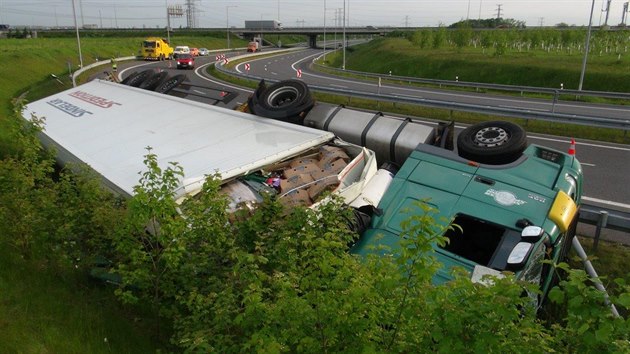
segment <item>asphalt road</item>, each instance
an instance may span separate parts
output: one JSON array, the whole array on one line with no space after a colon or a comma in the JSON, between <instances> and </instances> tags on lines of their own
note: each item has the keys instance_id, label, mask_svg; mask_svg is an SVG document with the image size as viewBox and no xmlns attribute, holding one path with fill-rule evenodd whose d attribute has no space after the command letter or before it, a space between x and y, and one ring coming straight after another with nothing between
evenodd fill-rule
<instances>
[{"instance_id":1,"label":"asphalt road","mask_svg":"<svg viewBox=\"0 0 630 354\"><path fill-rule=\"evenodd\" d=\"M480 104L499 105L532 109L549 109L552 102L541 100L510 97L501 97L478 94L391 85L384 85L380 88L373 82L362 82L356 79L340 78L310 71L309 65L315 57L321 55L323 51L307 50L289 53L277 56L251 60L249 73L255 76L278 80L296 78L297 68L302 70L302 80L311 85L324 86L356 91L379 92L395 96L410 96ZM577 140L576 145L576 155L582 164L584 172L584 195L589 204L600 205L630 213L630 188L625 187L630 181L630 146L626 145ZM215 54L197 58L195 70L179 70L169 66L169 62L133 62L123 64L124 68L118 70L123 77L131 72L147 68L157 68L163 70L172 71L172 75L186 73L190 84L213 88L206 93L187 98L231 109L244 102L252 91L222 82L207 75L205 68L215 62ZM561 112L624 119L630 118L630 108L623 106L561 102L556 105L556 112ZM531 142L563 151L568 150L570 138L532 134L527 136ZM227 104L222 102L221 93L232 92L239 95ZM225 53L227 58L245 53ZM235 69L244 72L244 62Z\"/></svg>"}]
</instances>

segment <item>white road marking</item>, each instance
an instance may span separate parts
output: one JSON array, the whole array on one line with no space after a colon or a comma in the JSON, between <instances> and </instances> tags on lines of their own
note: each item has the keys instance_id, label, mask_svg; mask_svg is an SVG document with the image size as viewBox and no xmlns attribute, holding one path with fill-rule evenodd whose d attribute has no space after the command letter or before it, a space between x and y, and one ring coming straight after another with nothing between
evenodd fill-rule
<instances>
[{"instance_id":1,"label":"white road marking","mask_svg":"<svg viewBox=\"0 0 630 354\"><path fill-rule=\"evenodd\" d=\"M331 86L341 88L347 88L349 87L341 85L333 84L329 84L329 86Z\"/></svg>"}]
</instances>

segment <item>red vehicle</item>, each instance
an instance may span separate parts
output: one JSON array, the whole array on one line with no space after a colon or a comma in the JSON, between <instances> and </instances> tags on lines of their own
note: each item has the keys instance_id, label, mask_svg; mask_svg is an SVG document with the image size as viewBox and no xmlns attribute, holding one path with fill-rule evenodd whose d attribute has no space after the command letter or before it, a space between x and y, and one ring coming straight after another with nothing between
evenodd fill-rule
<instances>
[{"instance_id":1,"label":"red vehicle","mask_svg":"<svg viewBox=\"0 0 630 354\"><path fill-rule=\"evenodd\" d=\"M195 61L193 55L191 54L179 54L177 58L177 69L183 69L181 68L189 69L193 69L195 65Z\"/></svg>"}]
</instances>

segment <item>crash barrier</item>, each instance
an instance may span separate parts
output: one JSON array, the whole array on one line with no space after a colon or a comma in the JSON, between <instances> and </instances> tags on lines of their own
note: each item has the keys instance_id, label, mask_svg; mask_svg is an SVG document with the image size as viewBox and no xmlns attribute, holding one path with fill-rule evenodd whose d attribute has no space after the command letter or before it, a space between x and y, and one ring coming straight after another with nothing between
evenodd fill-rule
<instances>
[{"instance_id":1,"label":"crash barrier","mask_svg":"<svg viewBox=\"0 0 630 354\"><path fill-rule=\"evenodd\" d=\"M596 226L593 244L593 251L597 251L598 244L601 237L601 233L602 229L608 229L622 232L624 237L621 243L630 244L630 213L588 204L584 203L583 204L580 210L580 222Z\"/></svg>"},{"instance_id":2,"label":"crash barrier","mask_svg":"<svg viewBox=\"0 0 630 354\"><path fill-rule=\"evenodd\" d=\"M86 71L99 66L104 65L111 65L111 61L109 60L101 60L89 65L83 67L76 71L72 74L72 81L73 87L76 87L76 78L80 75L84 73ZM115 58L114 60L117 62L136 59L136 56L127 56L129 57L125 57Z\"/></svg>"},{"instance_id":3,"label":"crash barrier","mask_svg":"<svg viewBox=\"0 0 630 354\"><path fill-rule=\"evenodd\" d=\"M616 119L549 112L528 110L508 107L490 106L474 104L452 102L406 96L379 94L381 93L360 92L347 89L339 89L313 85L309 85L311 90L323 92L349 97L349 102L352 97L368 99L377 101L412 104L427 107L437 108L455 111L460 111L507 117L548 121L559 123L574 124L595 127L620 129L626 132L630 129L630 120L620 120ZM229 75L233 75L247 79L259 81L264 79L269 82L275 82L279 81L238 72L225 68L222 62L218 62L214 64L218 70Z\"/></svg>"},{"instance_id":4,"label":"crash barrier","mask_svg":"<svg viewBox=\"0 0 630 354\"><path fill-rule=\"evenodd\" d=\"M618 99L630 99L630 93L583 90L576 90L560 88L559 89L553 88L526 86L520 86L461 81L457 80L449 80L431 79L383 74L374 73L350 70L325 66L314 62L316 66L341 73L348 73L369 78L376 78L402 82L430 84L440 87L448 86L475 89L477 91L482 89L487 90L518 92L522 95L525 93L534 93L551 94L555 96L560 94L567 95L583 96L607 98Z\"/></svg>"}]
</instances>

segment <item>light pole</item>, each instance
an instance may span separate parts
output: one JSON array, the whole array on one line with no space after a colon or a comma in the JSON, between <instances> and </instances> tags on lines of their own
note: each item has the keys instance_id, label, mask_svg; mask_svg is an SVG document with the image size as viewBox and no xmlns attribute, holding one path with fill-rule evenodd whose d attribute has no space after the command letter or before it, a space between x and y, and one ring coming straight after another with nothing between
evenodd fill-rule
<instances>
[{"instance_id":1,"label":"light pole","mask_svg":"<svg viewBox=\"0 0 630 354\"><path fill-rule=\"evenodd\" d=\"M586 40L584 57L583 58L582 68L579 83L578 90L580 91L582 90L583 82L584 77L586 68L588 54L589 50L591 33L592 21L593 12L594 10L595 0L592 0L592 5L590 14L589 18L589 22Z\"/></svg>"},{"instance_id":2,"label":"light pole","mask_svg":"<svg viewBox=\"0 0 630 354\"><path fill-rule=\"evenodd\" d=\"M230 42L229 23L229 8L234 8L239 7L236 5L230 5L226 6L226 26L227 44L227 49L230 49Z\"/></svg>"},{"instance_id":3,"label":"light pole","mask_svg":"<svg viewBox=\"0 0 630 354\"><path fill-rule=\"evenodd\" d=\"M323 38L323 52L324 56L323 57L325 63L326 57L326 0L324 0L324 16L323 23L324 27Z\"/></svg>"},{"instance_id":4,"label":"light pole","mask_svg":"<svg viewBox=\"0 0 630 354\"><path fill-rule=\"evenodd\" d=\"M76 35L78 47L78 51L80 64L80 68L83 68L83 60L81 50L81 46L79 32L77 21L75 5L75 0L72 1L73 11L74 23L75 25Z\"/></svg>"},{"instance_id":5,"label":"light pole","mask_svg":"<svg viewBox=\"0 0 630 354\"><path fill-rule=\"evenodd\" d=\"M342 70L345 70L346 64L346 0L344 0L343 17L343 34L342 38L343 42L343 59Z\"/></svg>"}]
</instances>

